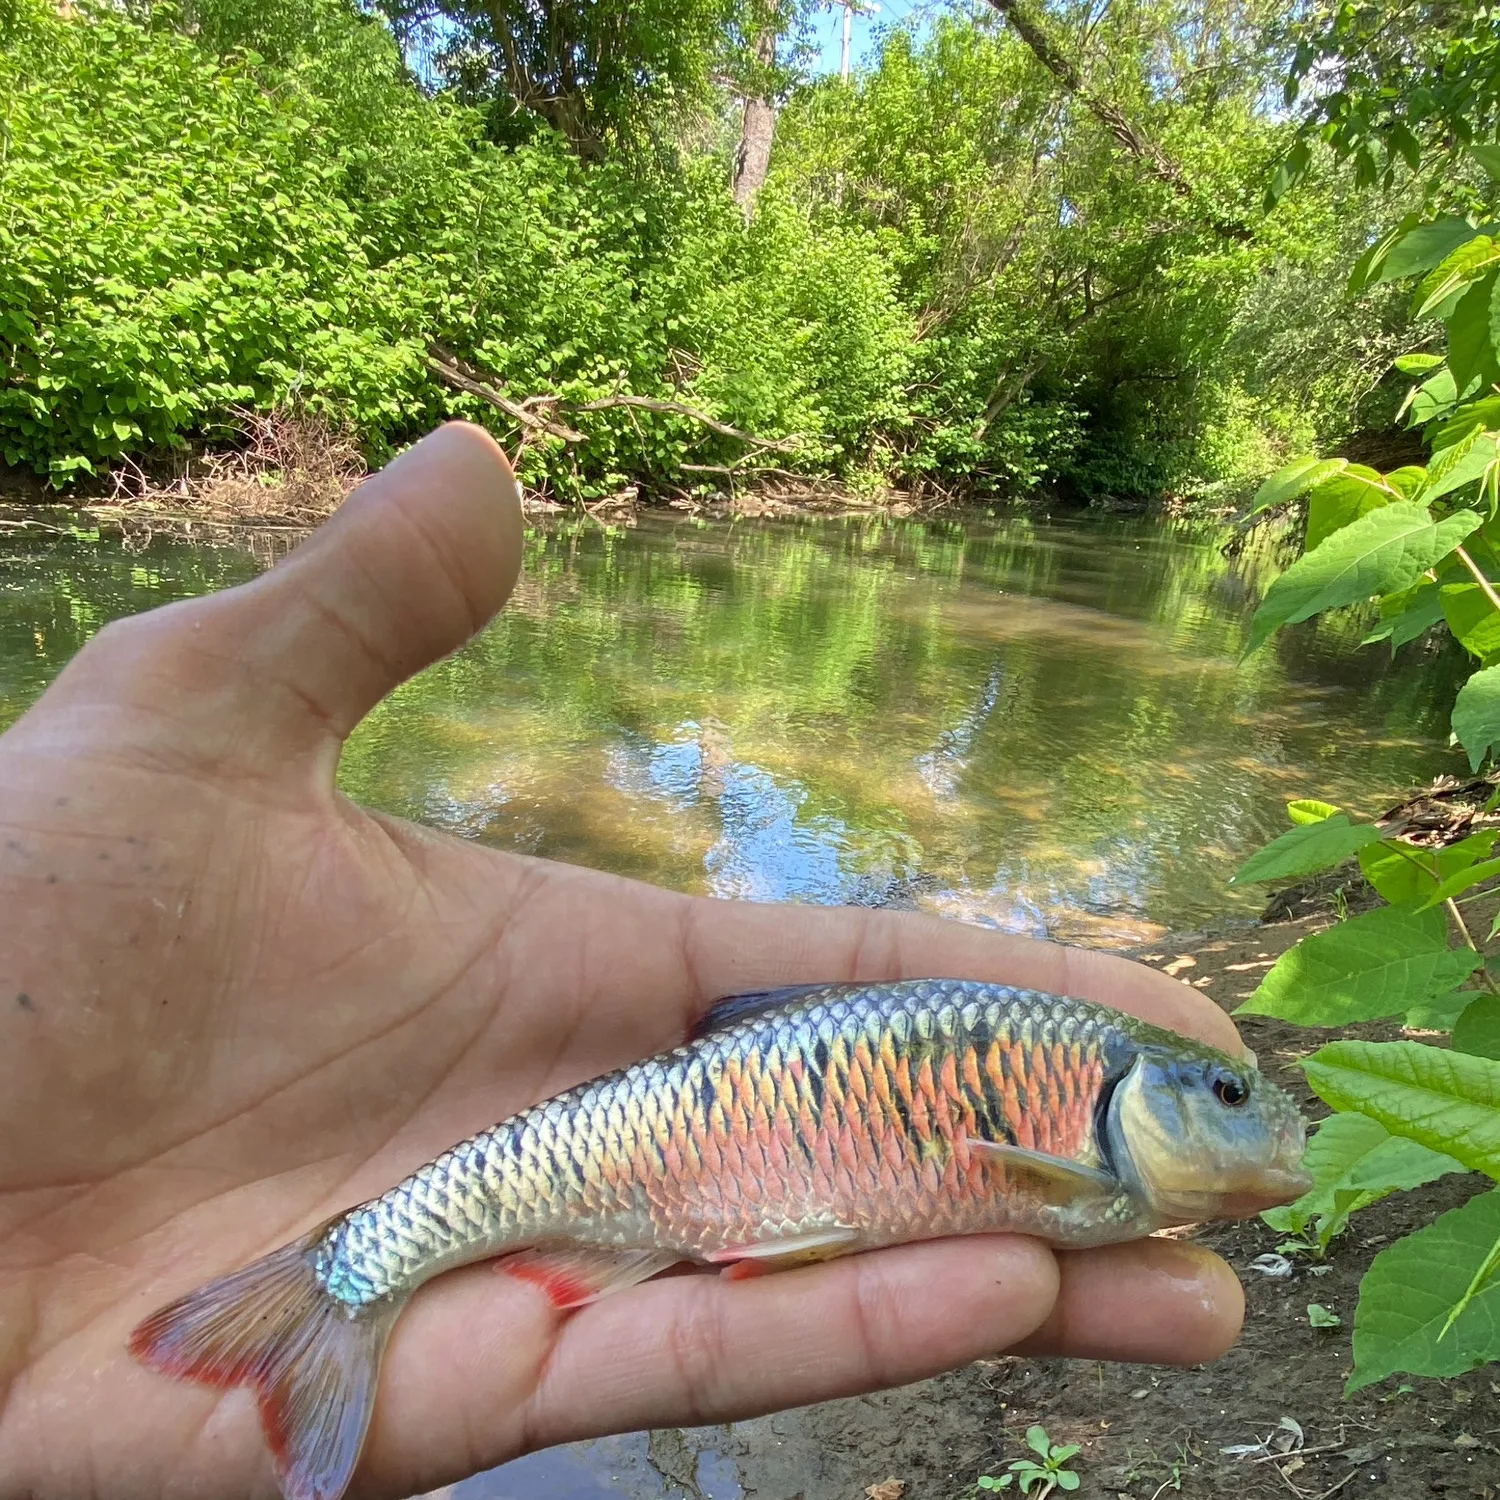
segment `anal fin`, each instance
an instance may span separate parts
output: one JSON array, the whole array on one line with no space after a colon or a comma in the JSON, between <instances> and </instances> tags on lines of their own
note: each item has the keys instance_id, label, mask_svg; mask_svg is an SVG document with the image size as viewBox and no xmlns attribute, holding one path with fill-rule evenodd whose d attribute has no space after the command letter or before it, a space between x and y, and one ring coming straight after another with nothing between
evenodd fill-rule
<instances>
[{"instance_id":1,"label":"anal fin","mask_svg":"<svg viewBox=\"0 0 1500 1500\"><path fill-rule=\"evenodd\" d=\"M763 1273L835 1258L855 1248L858 1232L845 1226L830 1226L804 1234L722 1248L705 1256L707 1263L726 1267L729 1279L742 1279Z\"/></svg>"},{"instance_id":2,"label":"anal fin","mask_svg":"<svg viewBox=\"0 0 1500 1500\"><path fill-rule=\"evenodd\" d=\"M967 1141L969 1150L1002 1167L1008 1178L1030 1179L1048 1202L1062 1207L1082 1199L1116 1195L1120 1189L1120 1182L1111 1174L1078 1162L1004 1142L994 1142L970 1136Z\"/></svg>"},{"instance_id":3,"label":"anal fin","mask_svg":"<svg viewBox=\"0 0 1500 1500\"><path fill-rule=\"evenodd\" d=\"M584 1306L606 1295L639 1284L680 1261L681 1256L674 1251L642 1250L619 1250L581 1247L525 1250L498 1262L498 1270L544 1290L555 1309L564 1310Z\"/></svg>"}]
</instances>

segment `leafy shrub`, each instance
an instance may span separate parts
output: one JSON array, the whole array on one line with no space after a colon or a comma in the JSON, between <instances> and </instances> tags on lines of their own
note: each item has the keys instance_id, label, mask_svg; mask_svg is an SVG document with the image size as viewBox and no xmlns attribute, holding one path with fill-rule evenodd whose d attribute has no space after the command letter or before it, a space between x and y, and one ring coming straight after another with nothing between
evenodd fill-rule
<instances>
[{"instance_id":1,"label":"leafy shrub","mask_svg":"<svg viewBox=\"0 0 1500 1500\"><path fill-rule=\"evenodd\" d=\"M1334 807L1297 802L1292 830L1248 861L1237 880L1268 880L1329 869L1354 856L1385 904L1300 942L1280 959L1242 1010L1321 1028L1401 1016L1410 1026L1451 1033L1448 1049L1415 1042L1334 1041L1304 1062L1311 1087L1338 1112L1321 1127L1308 1152L1317 1185L1304 1199L1267 1217L1299 1246L1320 1254L1359 1208L1452 1171L1478 1171L1500 1183L1500 991L1481 951L1500 931L1477 935L1463 916L1464 904L1492 892L1500 871L1495 828L1474 832L1447 847L1427 850L1399 837L1400 829L1353 823ZM1412 317L1441 324L1445 354L1424 350L1397 358L1397 369L1415 379L1405 409L1431 449L1429 462L1385 472L1341 459L1302 458L1267 479L1255 501L1260 510L1307 497L1304 554L1269 587L1251 626L1252 651L1278 629L1329 610L1379 601L1369 640L1401 645L1441 625L1459 641L1476 664L1453 706L1453 733L1477 772L1500 747L1500 384L1500 246L1490 229L1459 215L1412 216L1367 250L1351 284L1415 283ZM1500 1189L1484 1193L1378 1254L1364 1280L1355 1321L1353 1390L1396 1371L1445 1376L1500 1357ZM1475 151L1500 184L1500 147Z\"/></svg>"}]
</instances>

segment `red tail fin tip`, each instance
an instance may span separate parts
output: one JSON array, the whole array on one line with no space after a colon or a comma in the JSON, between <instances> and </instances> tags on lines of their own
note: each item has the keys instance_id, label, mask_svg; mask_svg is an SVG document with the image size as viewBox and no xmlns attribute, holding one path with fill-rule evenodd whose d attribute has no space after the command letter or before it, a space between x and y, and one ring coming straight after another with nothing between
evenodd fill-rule
<instances>
[{"instance_id":1,"label":"red tail fin tip","mask_svg":"<svg viewBox=\"0 0 1500 1500\"><path fill-rule=\"evenodd\" d=\"M196 1290L147 1318L133 1331L128 1346L135 1357L158 1371L222 1388L241 1385L253 1387L280 1484L288 1500L339 1500L349 1484L366 1436L385 1344L399 1307L390 1302L355 1308L331 1296L316 1277L312 1253L324 1233L321 1229L244 1268Z\"/></svg>"}]
</instances>

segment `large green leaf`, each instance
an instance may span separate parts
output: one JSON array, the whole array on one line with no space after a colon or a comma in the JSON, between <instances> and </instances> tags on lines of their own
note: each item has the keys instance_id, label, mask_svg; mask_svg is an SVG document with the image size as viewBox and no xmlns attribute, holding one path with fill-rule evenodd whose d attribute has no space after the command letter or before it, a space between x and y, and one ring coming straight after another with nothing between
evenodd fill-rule
<instances>
[{"instance_id":1,"label":"large green leaf","mask_svg":"<svg viewBox=\"0 0 1500 1500\"><path fill-rule=\"evenodd\" d=\"M1385 900L1396 905L1421 903L1430 895L1439 883L1490 854L1497 840L1496 832L1490 831L1472 835L1456 844L1438 851L1419 850L1395 840L1388 840L1360 851L1359 860L1364 876Z\"/></svg>"},{"instance_id":2,"label":"large green leaf","mask_svg":"<svg viewBox=\"0 0 1500 1500\"><path fill-rule=\"evenodd\" d=\"M1423 282L1417 293L1414 316L1421 318L1434 311L1456 294L1480 280L1500 261L1500 248L1488 235L1478 234L1453 251Z\"/></svg>"},{"instance_id":3,"label":"large green leaf","mask_svg":"<svg viewBox=\"0 0 1500 1500\"><path fill-rule=\"evenodd\" d=\"M1500 1060L1500 998L1492 994L1485 994L1474 1000L1462 1013L1454 1024L1451 1043L1454 1050L1478 1056Z\"/></svg>"},{"instance_id":4,"label":"large green leaf","mask_svg":"<svg viewBox=\"0 0 1500 1500\"><path fill-rule=\"evenodd\" d=\"M1334 867L1382 837L1380 830L1371 824L1351 824L1346 814L1335 813L1319 820L1296 826L1250 857L1231 879L1230 884L1254 883L1313 873Z\"/></svg>"},{"instance_id":5,"label":"large green leaf","mask_svg":"<svg viewBox=\"0 0 1500 1500\"><path fill-rule=\"evenodd\" d=\"M1417 226L1397 241L1385 256L1375 280L1379 282L1391 281L1426 272L1440 265L1457 248L1478 236L1479 230L1466 220L1446 215L1430 223Z\"/></svg>"},{"instance_id":6,"label":"large green leaf","mask_svg":"<svg viewBox=\"0 0 1500 1500\"><path fill-rule=\"evenodd\" d=\"M1477 771L1493 746L1500 743L1500 667L1486 667L1471 676L1460 691L1455 701L1452 717L1452 731L1468 754L1472 769Z\"/></svg>"},{"instance_id":7,"label":"large green leaf","mask_svg":"<svg viewBox=\"0 0 1500 1500\"><path fill-rule=\"evenodd\" d=\"M1264 1221L1282 1232L1301 1233L1318 1220L1317 1241L1323 1246L1344 1227L1350 1214L1370 1205L1393 1192L1415 1188L1444 1175L1465 1170L1459 1161L1407 1139L1392 1135L1379 1123L1357 1113L1335 1114L1321 1123L1309 1143L1302 1165L1313 1177L1314 1186L1293 1204L1264 1213Z\"/></svg>"},{"instance_id":8,"label":"large green leaf","mask_svg":"<svg viewBox=\"0 0 1500 1500\"><path fill-rule=\"evenodd\" d=\"M1474 144L1469 149L1489 176L1496 181L1500 181L1500 144Z\"/></svg>"},{"instance_id":9,"label":"large green leaf","mask_svg":"<svg viewBox=\"0 0 1500 1500\"><path fill-rule=\"evenodd\" d=\"M1402 498L1378 471L1363 465L1350 464L1347 468L1319 482L1312 488L1309 498L1305 550L1312 551L1330 536L1370 511Z\"/></svg>"},{"instance_id":10,"label":"large green leaf","mask_svg":"<svg viewBox=\"0 0 1500 1500\"><path fill-rule=\"evenodd\" d=\"M1495 434L1476 431L1435 459L1421 493L1423 503L1442 497L1481 477L1489 465L1496 461L1497 439Z\"/></svg>"},{"instance_id":11,"label":"large green leaf","mask_svg":"<svg viewBox=\"0 0 1500 1500\"><path fill-rule=\"evenodd\" d=\"M1490 666L1500 659L1500 613L1491 602L1487 593L1476 583L1442 586L1441 597L1443 614L1453 635L1484 666Z\"/></svg>"},{"instance_id":12,"label":"large green leaf","mask_svg":"<svg viewBox=\"0 0 1500 1500\"><path fill-rule=\"evenodd\" d=\"M1477 377L1492 378L1495 371L1495 355L1490 342L1491 302L1498 279L1492 269L1487 275L1472 284L1459 300L1447 321L1448 341L1448 365L1460 390ZM1496 247L1496 256L1500 258L1500 247Z\"/></svg>"},{"instance_id":13,"label":"large green leaf","mask_svg":"<svg viewBox=\"0 0 1500 1500\"><path fill-rule=\"evenodd\" d=\"M1321 459L1314 457L1303 457L1293 461L1267 478L1259 487L1251 503L1250 514L1255 514L1296 498L1321 481L1347 467L1347 461L1343 459Z\"/></svg>"},{"instance_id":14,"label":"large green leaf","mask_svg":"<svg viewBox=\"0 0 1500 1500\"><path fill-rule=\"evenodd\" d=\"M1304 620L1321 612L1410 587L1428 569L1457 546L1483 521L1478 513L1466 510L1434 523L1424 506L1401 500L1371 512L1335 534L1291 566L1273 582L1253 620L1247 653L1258 648L1278 626Z\"/></svg>"},{"instance_id":15,"label":"large green leaf","mask_svg":"<svg viewBox=\"0 0 1500 1500\"><path fill-rule=\"evenodd\" d=\"M1385 906L1313 935L1284 953L1236 1014L1269 1014L1301 1025L1333 1026L1403 1014L1451 992L1479 965L1480 958L1470 950L1449 948L1446 918L1441 910L1418 912Z\"/></svg>"},{"instance_id":16,"label":"large green leaf","mask_svg":"<svg viewBox=\"0 0 1500 1500\"><path fill-rule=\"evenodd\" d=\"M1500 1191L1481 1194L1379 1253L1362 1280L1353 1336L1354 1369L1345 1388L1350 1393L1396 1372L1439 1377L1461 1374L1500 1357L1500 1283L1493 1274L1495 1248L1500 1239ZM1455 1319L1453 1311L1467 1300Z\"/></svg>"},{"instance_id":17,"label":"large green leaf","mask_svg":"<svg viewBox=\"0 0 1500 1500\"><path fill-rule=\"evenodd\" d=\"M1357 1111L1374 1119L1391 1131L1458 1159L1466 1167L1500 1178L1500 1062L1412 1042L1379 1043L1342 1041L1325 1045L1302 1065L1315 1092L1335 1109Z\"/></svg>"}]
</instances>

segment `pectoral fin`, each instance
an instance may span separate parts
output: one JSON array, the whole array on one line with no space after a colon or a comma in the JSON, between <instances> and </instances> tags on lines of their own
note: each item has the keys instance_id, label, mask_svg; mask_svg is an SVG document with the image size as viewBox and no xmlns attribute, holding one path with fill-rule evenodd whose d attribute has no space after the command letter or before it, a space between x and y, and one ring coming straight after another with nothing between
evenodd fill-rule
<instances>
[{"instance_id":1,"label":"pectoral fin","mask_svg":"<svg viewBox=\"0 0 1500 1500\"><path fill-rule=\"evenodd\" d=\"M762 1273L834 1258L851 1250L857 1239L857 1231L843 1226L832 1226L800 1235L722 1248L705 1256L708 1263L727 1266L729 1279L740 1279Z\"/></svg>"},{"instance_id":2,"label":"pectoral fin","mask_svg":"<svg viewBox=\"0 0 1500 1500\"><path fill-rule=\"evenodd\" d=\"M1063 1207L1083 1199L1114 1195L1120 1191L1119 1181L1111 1174L1083 1164L1008 1143L978 1139L970 1136L967 1143L969 1150L1003 1167L1007 1177L1022 1179L1035 1184L1047 1201Z\"/></svg>"},{"instance_id":3,"label":"pectoral fin","mask_svg":"<svg viewBox=\"0 0 1500 1500\"><path fill-rule=\"evenodd\" d=\"M584 1306L610 1293L633 1286L661 1272L682 1259L676 1252L645 1250L615 1250L586 1247L571 1247L555 1250L526 1250L498 1262L498 1269L511 1276L542 1288L555 1308L562 1310Z\"/></svg>"}]
</instances>

